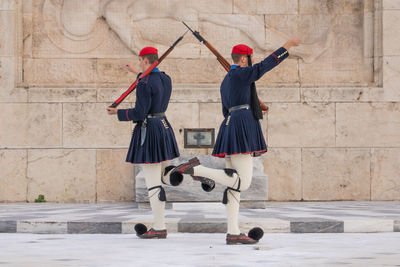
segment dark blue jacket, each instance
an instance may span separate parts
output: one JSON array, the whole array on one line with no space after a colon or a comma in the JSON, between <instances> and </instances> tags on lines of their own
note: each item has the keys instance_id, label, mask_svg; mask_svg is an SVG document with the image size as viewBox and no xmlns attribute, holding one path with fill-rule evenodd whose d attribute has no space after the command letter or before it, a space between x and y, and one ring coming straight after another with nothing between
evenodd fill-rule
<instances>
[{"instance_id":1,"label":"dark blue jacket","mask_svg":"<svg viewBox=\"0 0 400 267\"><path fill-rule=\"evenodd\" d=\"M118 109L118 119L121 121L128 121L139 122L144 120L147 114L152 114L165 112L167 108L170 98L172 89L172 85L170 77L166 74L162 72L152 72L151 74L140 80L137 86L136 91L136 100L135 107L131 109Z\"/></svg>"},{"instance_id":2,"label":"dark blue jacket","mask_svg":"<svg viewBox=\"0 0 400 267\"><path fill-rule=\"evenodd\" d=\"M220 90L223 109L223 114L226 118L229 108L240 105L249 104L250 106L250 87L251 83L256 81L261 78L264 74L272 69L289 56L288 52L285 48L281 47L267 57L262 61L258 63L251 66L245 67L237 67L230 70L222 82Z\"/></svg>"}]
</instances>

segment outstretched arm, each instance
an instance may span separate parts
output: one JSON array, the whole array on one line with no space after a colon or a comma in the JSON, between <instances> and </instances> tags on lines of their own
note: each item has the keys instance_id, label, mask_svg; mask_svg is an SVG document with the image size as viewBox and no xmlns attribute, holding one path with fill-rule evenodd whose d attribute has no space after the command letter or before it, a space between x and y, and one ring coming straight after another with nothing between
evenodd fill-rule
<instances>
[{"instance_id":1,"label":"outstretched arm","mask_svg":"<svg viewBox=\"0 0 400 267\"><path fill-rule=\"evenodd\" d=\"M301 41L298 37L294 37L296 38L293 38L287 41L283 46L286 50L288 50L293 46L298 46L301 42Z\"/></svg>"},{"instance_id":2,"label":"outstretched arm","mask_svg":"<svg viewBox=\"0 0 400 267\"><path fill-rule=\"evenodd\" d=\"M298 46L300 43L301 42L299 38L295 37L287 41L282 47L286 49L287 51L293 46ZM267 107L259 97L259 102L261 106L262 110L262 112L264 115L267 111L268 113L268 105Z\"/></svg>"},{"instance_id":3,"label":"outstretched arm","mask_svg":"<svg viewBox=\"0 0 400 267\"><path fill-rule=\"evenodd\" d=\"M140 72L131 64L126 64L125 66L130 72L134 72L133 73L137 74Z\"/></svg>"}]
</instances>

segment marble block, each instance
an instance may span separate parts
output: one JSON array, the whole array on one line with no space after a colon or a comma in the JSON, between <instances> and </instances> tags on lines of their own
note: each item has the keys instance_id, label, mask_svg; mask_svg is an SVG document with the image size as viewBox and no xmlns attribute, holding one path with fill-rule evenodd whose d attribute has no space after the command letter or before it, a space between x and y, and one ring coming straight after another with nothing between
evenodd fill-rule
<instances>
[{"instance_id":1,"label":"marble block","mask_svg":"<svg viewBox=\"0 0 400 267\"><path fill-rule=\"evenodd\" d=\"M221 202L223 197L223 193L226 187L217 183L213 191L209 192L202 191L201 184L197 181L193 181L189 175L185 175L182 184L176 187L165 185L163 186L166 192L167 200L169 202ZM260 208L260 204L268 200L267 176L263 171L263 163L262 158L258 157L253 159L253 178L250 188L241 194L241 202L246 205L247 208ZM140 169L136 177L135 190L136 202L141 203L148 202L148 194L143 173ZM197 155L202 165L213 168L220 169L225 168L225 160L207 155ZM173 160L170 164L177 165L193 157L193 155L184 155L177 159Z\"/></svg>"}]
</instances>

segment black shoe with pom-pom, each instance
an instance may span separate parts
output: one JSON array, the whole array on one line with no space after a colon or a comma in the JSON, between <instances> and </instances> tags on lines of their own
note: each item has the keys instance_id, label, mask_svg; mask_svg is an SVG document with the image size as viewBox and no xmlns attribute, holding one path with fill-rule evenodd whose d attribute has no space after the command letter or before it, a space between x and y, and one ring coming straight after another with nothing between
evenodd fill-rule
<instances>
[{"instance_id":1,"label":"black shoe with pom-pom","mask_svg":"<svg viewBox=\"0 0 400 267\"><path fill-rule=\"evenodd\" d=\"M156 230L152 228L148 230L146 226L140 223L138 224L136 224L135 227L136 234L139 238L146 239L158 238L159 239L165 239L167 236L167 231L166 229L162 230Z\"/></svg>"}]
</instances>

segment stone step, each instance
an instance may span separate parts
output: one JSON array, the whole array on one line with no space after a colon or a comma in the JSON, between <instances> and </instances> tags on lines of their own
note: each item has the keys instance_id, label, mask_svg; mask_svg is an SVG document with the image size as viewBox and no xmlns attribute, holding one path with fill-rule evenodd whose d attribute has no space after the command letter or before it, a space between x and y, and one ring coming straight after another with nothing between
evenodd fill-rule
<instances>
[{"instance_id":1,"label":"stone step","mask_svg":"<svg viewBox=\"0 0 400 267\"><path fill-rule=\"evenodd\" d=\"M265 233L360 233L383 232L400 232L400 202L396 201L374 202L368 201L364 202L265 202L266 209L240 209L239 218L241 231L246 232L257 226L262 228ZM134 227L137 223L144 223L148 228L152 227L153 215L149 209L139 209L137 203L72 204L44 203L24 203L22 204L0 204L0 233L37 233L60 234L87 234L102 233L135 234ZM222 203L202 202L187 203L167 203L171 208L165 210L166 225L169 233L224 233L226 229L226 216L225 207Z\"/></svg>"},{"instance_id":2,"label":"stone step","mask_svg":"<svg viewBox=\"0 0 400 267\"><path fill-rule=\"evenodd\" d=\"M400 220L382 219L358 220L350 220L342 221L311 219L288 221L273 219L246 221L240 221L240 227L242 231L247 232L254 227L261 227L265 233L363 233L386 232L400 232ZM152 225L151 221L125 221L121 222L101 221L39 221L34 220L30 221L0 221L0 233L24 233L47 234L135 234L134 227L137 223L144 223L149 229ZM167 220L167 228L169 233L226 233L226 223L224 218L197 218L194 216L175 221Z\"/></svg>"}]
</instances>

